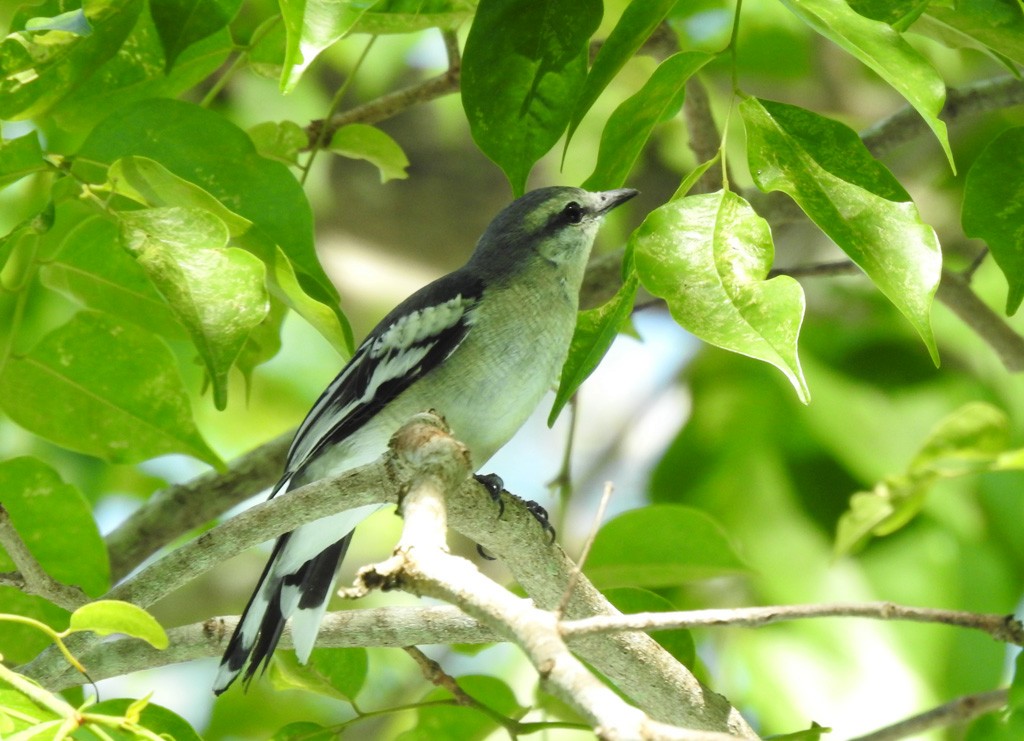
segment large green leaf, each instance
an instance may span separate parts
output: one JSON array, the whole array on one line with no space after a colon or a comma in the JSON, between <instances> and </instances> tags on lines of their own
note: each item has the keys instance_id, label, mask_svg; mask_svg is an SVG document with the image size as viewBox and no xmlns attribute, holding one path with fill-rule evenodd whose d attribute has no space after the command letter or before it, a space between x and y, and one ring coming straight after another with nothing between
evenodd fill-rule
<instances>
[{"instance_id":1,"label":"large green leaf","mask_svg":"<svg viewBox=\"0 0 1024 741\"><path fill-rule=\"evenodd\" d=\"M654 126L676 112L682 104L686 83L692 75L714 57L701 52L680 52L663 61L642 88L618 107L609 118L602 135L597 164L594 171L581 187L592 190L601 190L621 187L625 181L646 143Z\"/></svg>"},{"instance_id":2,"label":"large green leaf","mask_svg":"<svg viewBox=\"0 0 1024 741\"><path fill-rule=\"evenodd\" d=\"M201 737L186 720L171 710L151 702L135 700L128 698L119 698L102 701L90 706L88 712L118 717L122 716L134 718L136 723L155 736L176 741L201 741ZM141 736L128 728L96 725L94 730L102 731L103 735L89 733L75 734L74 738L86 738L105 737L115 741L137 741Z\"/></svg>"},{"instance_id":3,"label":"large green leaf","mask_svg":"<svg viewBox=\"0 0 1024 741\"><path fill-rule=\"evenodd\" d=\"M600 0L549 0L539 6L531 0L481 0L465 46L462 73L462 99L473 137L480 149L505 172L517 197L524 192L528 175L536 161L551 149L565 130L585 80L589 39L600 23L602 11Z\"/></svg>"},{"instance_id":4,"label":"large green leaf","mask_svg":"<svg viewBox=\"0 0 1024 741\"><path fill-rule=\"evenodd\" d=\"M1007 315L1015 314L1024 298L1024 126L1006 130L992 141L973 163L966 179L962 212L962 222L965 233L969 236L985 240L996 262L1005 276L1009 286L1006 307Z\"/></svg>"},{"instance_id":5,"label":"large green leaf","mask_svg":"<svg viewBox=\"0 0 1024 741\"><path fill-rule=\"evenodd\" d=\"M907 100L919 113L936 136L952 167L955 167L945 125L938 117L945 100L945 85L942 78L931 66L899 33L886 23L868 18L857 13L843 0L783 0L784 4L816 32L829 39L868 66Z\"/></svg>"},{"instance_id":6,"label":"large green leaf","mask_svg":"<svg viewBox=\"0 0 1024 741\"><path fill-rule=\"evenodd\" d=\"M166 61L165 67L168 71L173 67L178 56L188 47L227 26L241 5L241 0L160 0L150 4L150 13L155 24L164 50Z\"/></svg>"},{"instance_id":7,"label":"large green leaf","mask_svg":"<svg viewBox=\"0 0 1024 741\"><path fill-rule=\"evenodd\" d=\"M169 348L155 337L131 324L94 312L83 312L43 337L28 354L10 358L0 374L0 406L19 425L60 445L116 463L136 462L167 453L186 453L217 466L221 461L202 438L193 421L186 391Z\"/></svg>"},{"instance_id":8,"label":"large green leaf","mask_svg":"<svg viewBox=\"0 0 1024 741\"><path fill-rule=\"evenodd\" d=\"M36 458L20 457L0 462L0 489L3 493L3 506L10 515L12 523L36 560L51 577L64 584L78 586L90 595L99 595L109 588L109 566L106 548L96 525L89 503L79 489L63 481L57 472ZM0 572L16 570L14 564L0 546Z\"/></svg>"},{"instance_id":9,"label":"large green leaf","mask_svg":"<svg viewBox=\"0 0 1024 741\"><path fill-rule=\"evenodd\" d=\"M810 399L797 354L797 342L804 311L804 295L799 283L786 275L765 280L773 260L774 248L769 227L739 195L726 191L709 194L689 196L672 201L651 212L629 241L641 282L653 294L665 299L676 322L698 337L716 346L770 363L784 373L805 403Z\"/></svg>"},{"instance_id":10,"label":"large green leaf","mask_svg":"<svg viewBox=\"0 0 1024 741\"><path fill-rule=\"evenodd\" d=\"M139 155L156 161L173 174L202 188L234 212L253 223L281 248L301 273L309 279L309 288L314 297L337 311L338 294L324 273L314 250L311 208L301 187L284 164L260 157L247 134L221 115L182 101L157 99L142 101L126 108L97 126L81 148L74 165L75 173L97 184L106 180L106 169L96 167L94 163L110 164L127 155Z\"/></svg>"},{"instance_id":11,"label":"large green leaf","mask_svg":"<svg viewBox=\"0 0 1024 741\"><path fill-rule=\"evenodd\" d=\"M684 582L742 573L748 568L737 555L719 524L706 514L693 508L676 505L653 505L627 512L612 519L600 529L594 541L584 571L601 588L629 586L654 588L678 586Z\"/></svg>"},{"instance_id":12,"label":"large green leaf","mask_svg":"<svg viewBox=\"0 0 1024 741\"><path fill-rule=\"evenodd\" d=\"M33 24L37 31L24 30L13 33L0 42L0 119L28 118L44 112L86 79L105 61L116 53L132 28L142 7L142 0L89 0L82 10L82 16L77 23L56 23L61 28L75 28L79 30L50 30L51 23L39 22ZM37 15L58 15L63 9L57 1L31 10Z\"/></svg>"},{"instance_id":13,"label":"large green leaf","mask_svg":"<svg viewBox=\"0 0 1024 741\"><path fill-rule=\"evenodd\" d=\"M164 296L178 319L188 330L211 379L215 404L219 410L226 408L228 374L254 328L262 322L269 310L268 296L264 288L265 268L259 258L244 250L228 246L229 232L223 221L209 211L196 208L169 207L122 212L122 245L132 254Z\"/></svg>"},{"instance_id":14,"label":"large green leaf","mask_svg":"<svg viewBox=\"0 0 1024 741\"><path fill-rule=\"evenodd\" d=\"M452 696L448 690L442 687L435 688L424 697L416 711L415 725L395 736L396 741L484 741L501 728L492 713L520 719L528 710L520 706L515 695L507 684L495 676L471 675L457 677L460 688L492 712L486 713L476 707L442 703L450 700Z\"/></svg>"},{"instance_id":15,"label":"large green leaf","mask_svg":"<svg viewBox=\"0 0 1024 741\"><path fill-rule=\"evenodd\" d=\"M756 185L763 191L781 190L791 196L803 210L868 276L884 295L903 313L923 339L936 365L938 354L930 322L930 309L941 275L941 254L935 231L923 222L916 206L892 175L866 150L856 133L846 126L796 106L749 98L740 105L747 132L749 166Z\"/></svg>"},{"instance_id":16,"label":"large green leaf","mask_svg":"<svg viewBox=\"0 0 1024 741\"><path fill-rule=\"evenodd\" d=\"M572 114L566 138L566 146L580 123L593 104L626 62L633 58L641 46L646 41L676 3L676 0L646 0L642 2L630 2L618 22L601 45L588 74L583 88Z\"/></svg>"}]
</instances>

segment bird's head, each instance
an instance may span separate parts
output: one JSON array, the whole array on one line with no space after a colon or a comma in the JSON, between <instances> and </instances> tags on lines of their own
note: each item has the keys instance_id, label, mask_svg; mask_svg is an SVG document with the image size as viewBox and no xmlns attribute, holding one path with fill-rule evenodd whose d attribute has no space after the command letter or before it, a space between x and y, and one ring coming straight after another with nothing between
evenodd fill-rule
<instances>
[{"instance_id":1,"label":"bird's head","mask_svg":"<svg viewBox=\"0 0 1024 741\"><path fill-rule=\"evenodd\" d=\"M488 227L479 241L471 263L479 267L504 271L521 267L532 260L539 258L555 266L576 266L581 269L586 262L600 223L608 212L636 195L638 191L627 188L598 192L592 192L573 187L555 186L534 190L517 199L498 214Z\"/></svg>"}]
</instances>

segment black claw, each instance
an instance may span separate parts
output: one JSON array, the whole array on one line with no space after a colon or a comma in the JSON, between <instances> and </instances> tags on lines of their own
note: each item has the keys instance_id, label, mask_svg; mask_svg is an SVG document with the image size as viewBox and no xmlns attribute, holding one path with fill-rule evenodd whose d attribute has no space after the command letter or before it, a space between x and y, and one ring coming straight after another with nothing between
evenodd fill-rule
<instances>
[{"instance_id":1,"label":"black claw","mask_svg":"<svg viewBox=\"0 0 1024 741\"><path fill-rule=\"evenodd\" d=\"M478 554L483 558L490 561L494 561L498 558L489 553L483 546L477 544L476 549Z\"/></svg>"},{"instance_id":2,"label":"black claw","mask_svg":"<svg viewBox=\"0 0 1024 741\"><path fill-rule=\"evenodd\" d=\"M523 502L529 512L538 522L545 533L550 535L549 545L554 544L556 537L556 530L551 524L547 510L535 501L529 500Z\"/></svg>"},{"instance_id":3,"label":"black claw","mask_svg":"<svg viewBox=\"0 0 1024 741\"><path fill-rule=\"evenodd\" d=\"M499 505L499 519L504 513L504 502L501 495L504 490L504 484L502 478L496 474L478 474L473 477L487 489L493 501Z\"/></svg>"}]
</instances>

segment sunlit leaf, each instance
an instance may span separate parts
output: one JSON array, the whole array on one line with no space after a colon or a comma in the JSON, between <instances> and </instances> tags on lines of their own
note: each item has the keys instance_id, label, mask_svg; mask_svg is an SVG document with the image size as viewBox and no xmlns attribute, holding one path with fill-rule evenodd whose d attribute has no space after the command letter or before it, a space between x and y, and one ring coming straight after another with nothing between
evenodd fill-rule
<instances>
[{"instance_id":1,"label":"sunlit leaf","mask_svg":"<svg viewBox=\"0 0 1024 741\"><path fill-rule=\"evenodd\" d=\"M228 374L253 330L266 316L269 309L268 297L264 288L265 266L259 259L245 250L228 246L229 232L225 223L208 211L195 208L169 207L122 212L122 244L136 259L165 298L179 320L188 330L211 379L215 404L219 410L226 408Z\"/></svg>"},{"instance_id":2,"label":"sunlit leaf","mask_svg":"<svg viewBox=\"0 0 1024 741\"><path fill-rule=\"evenodd\" d=\"M137 723L151 733L163 738L178 741L201 741L201 737L184 718L169 709L151 702L146 702L138 711ZM133 703L139 702L126 698L118 698L99 702L89 707L89 712L113 716L128 716L132 709ZM106 727L97 728L114 741L137 741L139 735L127 729Z\"/></svg>"},{"instance_id":3,"label":"sunlit leaf","mask_svg":"<svg viewBox=\"0 0 1024 741\"><path fill-rule=\"evenodd\" d=\"M939 361L930 319L932 301L941 276L941 254L935 231L923 222L917 208L895 178L871 156L854 132L844 125L795 106L748 98L740 106L747 132L749 165L756 185L763 191L781 190L791 196L805 212L867 275L885 296L904 314L925 342L935 364Z\"/></svg>"},{"instance_id":4,"label":"sunlit leaf","mask_svg":"<svg viewBox=\"0 0 1024 741\"><path fill-rule=\"evenodd\" d=\"M85 604L72 613L69 628L74 631L90 631L102 636L121 634L146 641L159 650L168 647L169 641L165 631L155 618L142 608L127 602L112 600L102 600Z\"/></svg>"},{"instance_id":5,"label":"sunlit leaf","mask_svg":"<svg viewBox=\"0 0 1024 741\"><path fill-rule=\"evenodd\" d=\"M727 191L711 194L689 196L672 201L653 211L630 239L640 280L651 293L665 299L675 320L694 335L716 346L773 364L787 376L803 402L810 399L797 354L797 342L804 311L804 295L799 283L785 275L766 280L773 259L774 248L769 227L740 196Z\"/></svg>"},{"instance_id":6,"label":"sunlit leaf","mask_svg":"<svg viewBox=\"0 0 1024 741\"><path fill-rule=\"evenodd\" d=\"M82 146L74 168L76 173L91 182L104 183L107 175L105 168L97 168L94 163L111 164L124 156L137 155L154 160L178 177L201 188L233 212L253 223L281 248L298 270L309 279L309 289L314 298L339 312L337 292L324 273L314 250L311 209L302 188L285 165L259 156L249 136L223 116L195 105L175 100L146 100L127 107L97 127Z\"/></svg>"},{"instance_id":7,"label":"sunlit leaf","mask_svg":"<svg viewBox=\"0 0 1024 741\"><path fill-rule=\"evenodd\" d=\"M962 225L967 236L984 239L1009 285L1005 311L1009 315L1015 314L1024 298L1024 126L1006 130L992 141L973 163L966 179L962 212Z\"/></svg>"},{"instance_id":8,"label":"sunlit leaf","mask_svg":"<svg viewBox=\"0 0 1024 741\"><path fill-rule=\"evenodd\" d=\"M945 100L945 85L942 78L927 61L896 31L886 23L868 18L857 13L843 0L783 0L784 4L819 34L829 39L868 66L906 99L919 113L936 136L951 166L955 169L945 124L938 118Z\"/></svg>"},{"instance_id":9,"label":"sunlit leaf","mask_svg":"<svg viewBox=\"0 0 1024 741\"><path fill-rule=\"evenodd\" d=\"M548 0L539 14L532 0L481 0L464 49L461 83L462 100L474 140L481 150L506 173L516 197L524 192L527 178L536 161L551 149L565 130L585 80L589 39L600 23L603 8L598 0Z\"/></svg>"},{"instance_id":10,"label":"sunlit leaf","mask_svg":"<svg viewBox=\"0 0 1024 741\"><path fill-rule=\"evenodd\" d=\"M85 23L90 33L81 33L71 30L48 30L48 23L36 22L37 31L25 30L11 34L0 42L0 119L27 118L44 112L92 74L97 67L116 53L132 28L143 4L141 0L94 0L84 6ZM37 15L45 12L44 8L34 8ZM60 14L55 5L54 17Z\"/></svg>"},{"instance_id":11,"label":"sunlit leaf","mask_svg":"<svg viewBox=\"0 0 1024 741\"><path fill-rule=\"evenodd\" d=\"M950 38L942 33L943 28L952 29L958 34L975 41L978 48L983 48L1013 60L1018 64L1024 64L1024 13L1018 0L988 0L987 2L929 3L927 11L921 21L913 27L915 32L920 31L934 36L945 43ZM952 44L959 47L964 44Z\"/></svg>"}]
</instances>

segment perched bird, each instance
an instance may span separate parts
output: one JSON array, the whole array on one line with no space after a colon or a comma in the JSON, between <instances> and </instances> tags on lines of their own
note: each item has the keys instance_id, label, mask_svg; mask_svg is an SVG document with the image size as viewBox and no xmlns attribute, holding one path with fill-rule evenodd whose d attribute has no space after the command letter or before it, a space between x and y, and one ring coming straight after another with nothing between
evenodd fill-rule
<instances>
[{"instance_id":1,"label":"perched bird","mask_svg":"<svg viewBox=\"0 0 1024 741\"><path fill-rule=\"evenodd\" d=\"M433 408L445 416L454 436L468 447L473 465L479 467L513 436L558 379L574 330L581 282L598 227L606 214L638 193L630 188L595 193L572 187L548 187L529 192L502 210L484 232L467 264L417 291L388 314L368 336L308 413L290 446L285 472L270 497L371 462L383 454L393 433L414 414ZM360 506L301 526L278 539L258 584L225 651L213 689L221 694L244 669L246 682L268 663L289 617L295 649L303 664L310 655L354 527L379 507Z\"/></svg>"}]
</instances>

